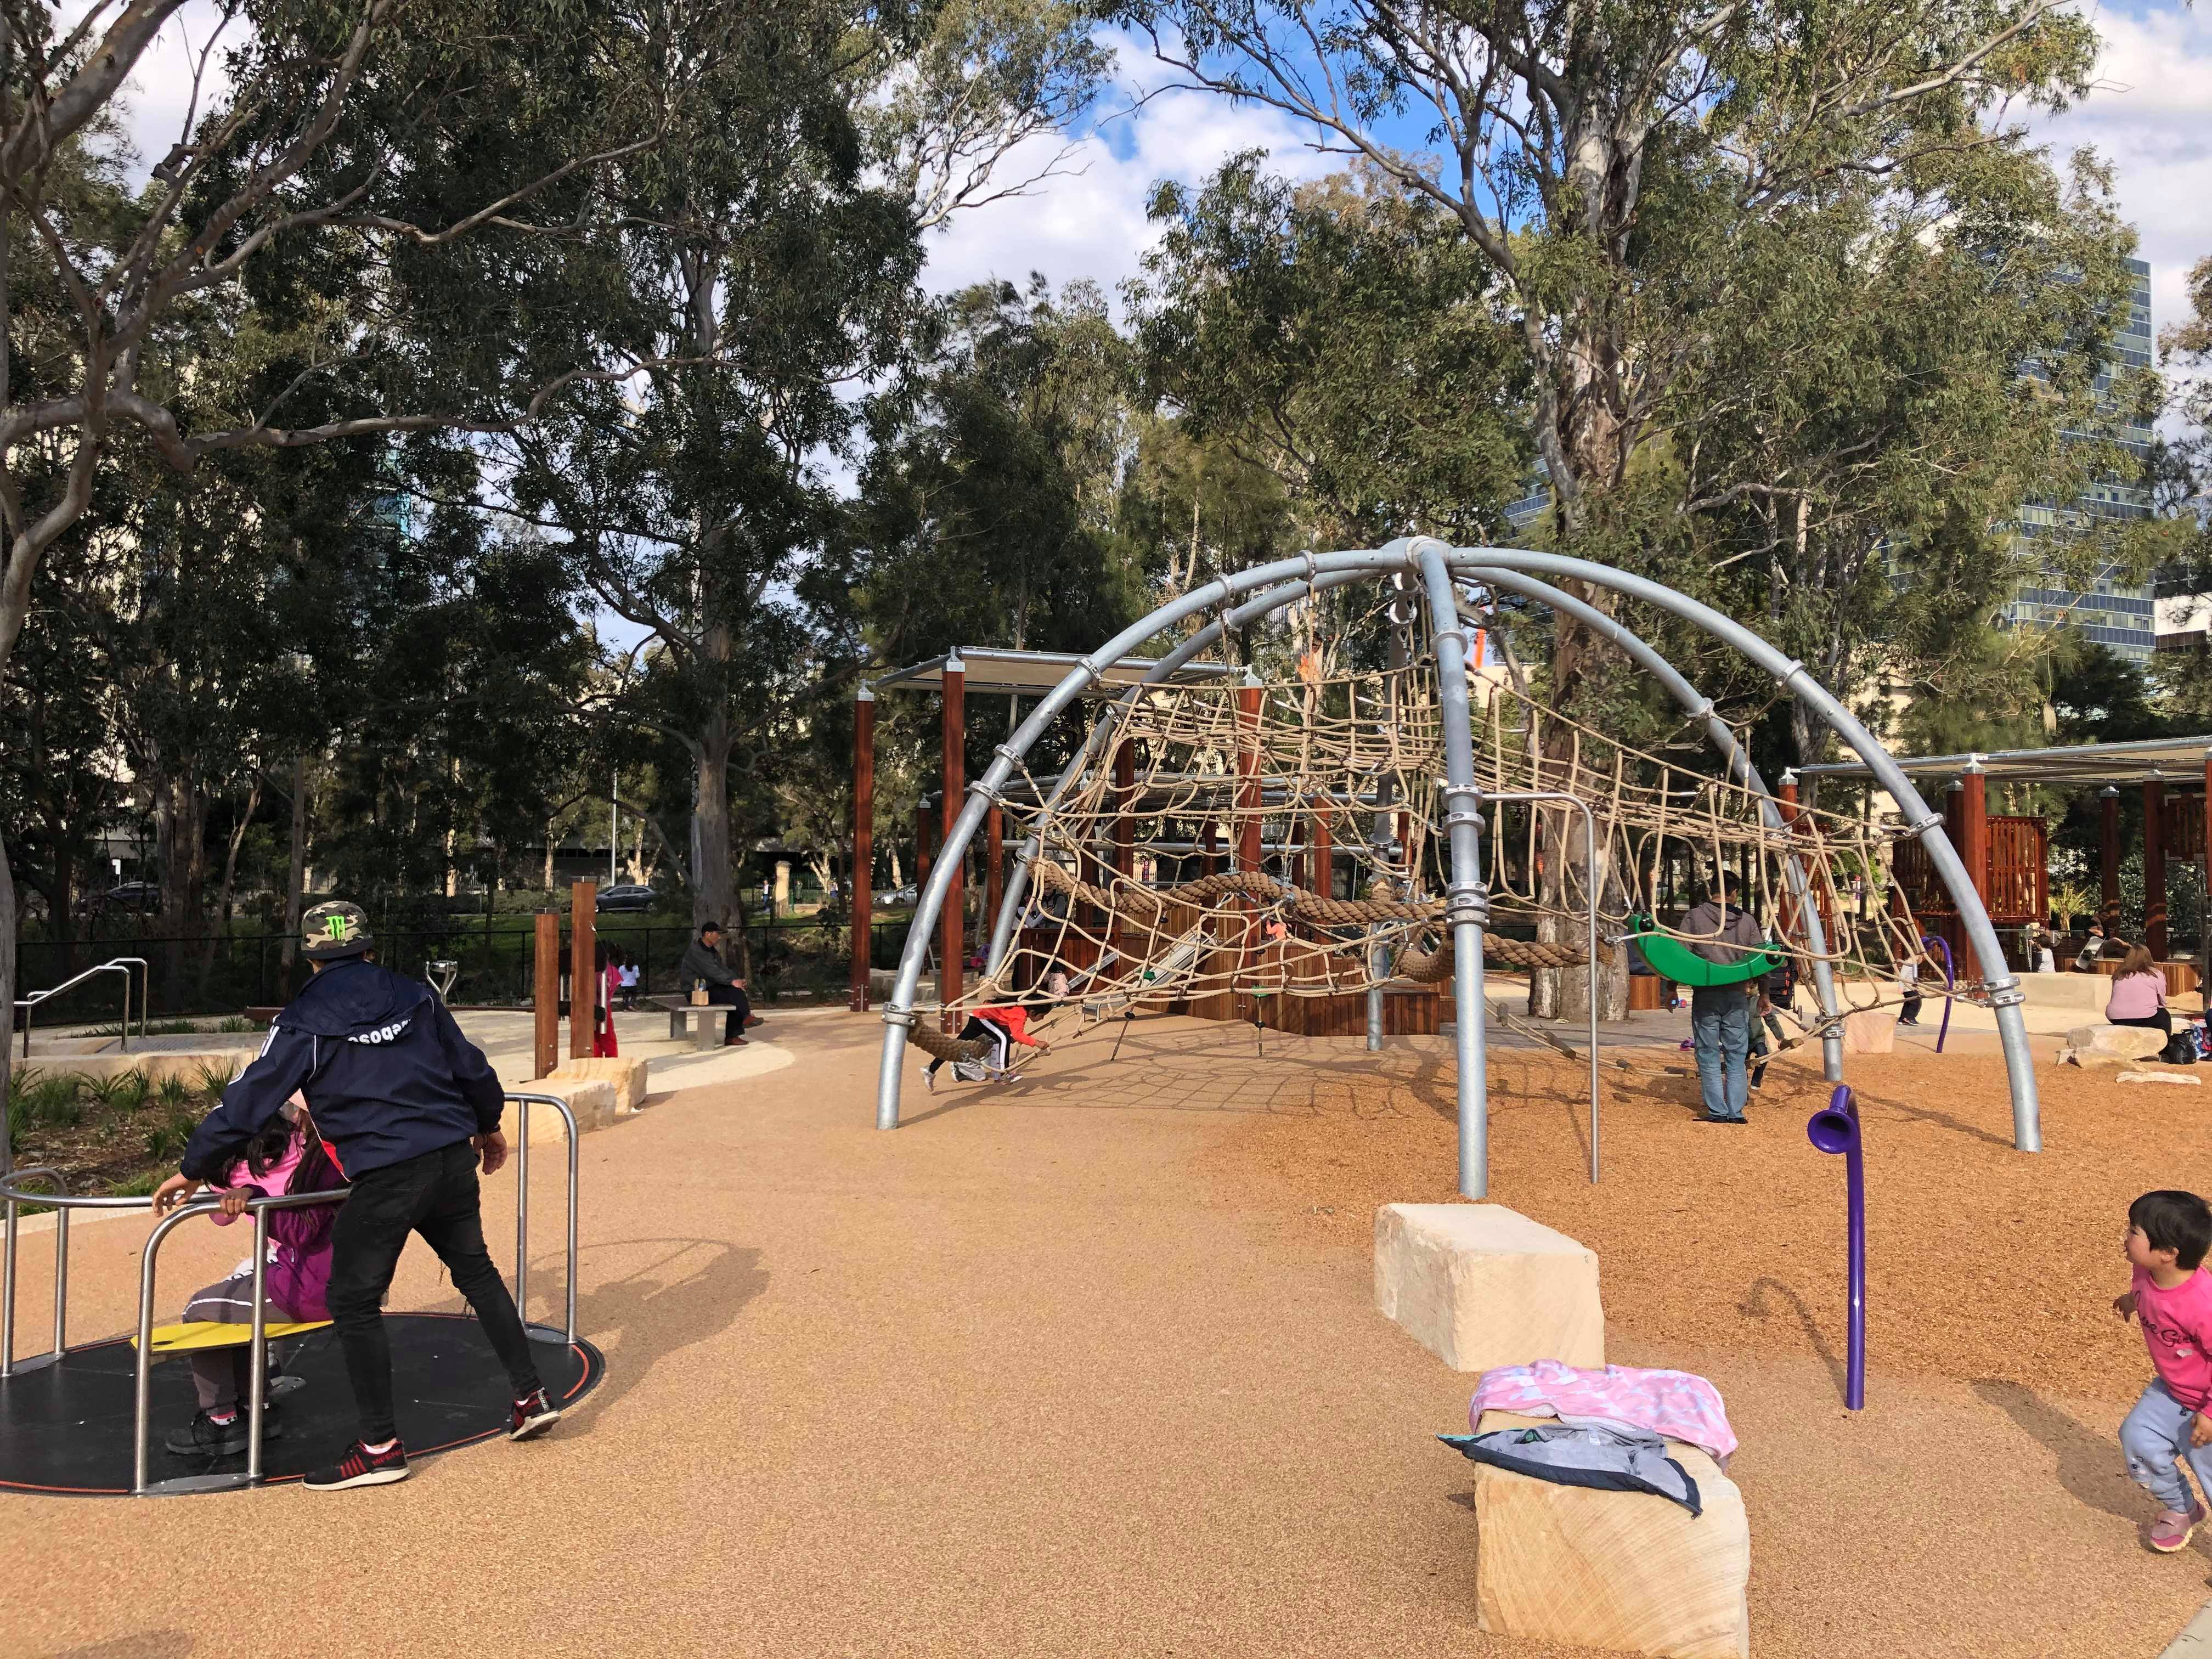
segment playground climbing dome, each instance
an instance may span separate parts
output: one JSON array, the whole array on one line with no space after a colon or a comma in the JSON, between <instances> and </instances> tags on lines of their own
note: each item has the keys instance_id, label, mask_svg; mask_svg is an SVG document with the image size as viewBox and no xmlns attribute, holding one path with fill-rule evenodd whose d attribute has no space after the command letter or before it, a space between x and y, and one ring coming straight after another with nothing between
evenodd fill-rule
<instances>
[{"instance_id":1,"label":"playground climbing dome","mask_svg":"<svg viewBox=\"0 0 2212 1659\"><path fill-rule=\"evenodd\" d=\"M937 1024L1023 994L1055 966L1074 971L1054 1020L1083 1027L1212 997L1368 997L1370 1046L1385 986L1452 982L1462 1192L1478 1199L1487 1190L1485 967L1583 969L1593 930L1601 945L1690 937L1654 922L1674 869L1719 870L1812 987L1817 1010L1801 1034L1821 1041L1827 1076L1840 1079L1842 1016L1893 997L1896 963L1920 951L1922 923L1902 902L1869 919L1838 900L1853 872L1887 866L1891 844L1917 839L1954 902L1969 954L1960 992L1994 1008L2010 1078L2016 1146L2038 1151L2040 1135L2017 985L1965 868L1902 770L1832 693L1753 631L1661 584L1564 556L1407 538L1376 550L1305 555L1224 578L1167 604L1066 671L973 785L927 883L887 1007L878 1126L896 1127L907 1042L942 1057L970 1057ZM1899 805L1899 818L1875 822L1818 811L1771 793L1739 734L1661 653L1599 608L1553 584L1561 578L1669 611L1739 652L1838 733ZM1596 629L1668 692L1716 750L1719 775L1631 746L1469 671L1468 634L1488 600L1510 592L1571 615ZM1276 682L1177 677L1226 634L1330 588L1379 584L1389 630L1389 665L1370 672ZM963 851L994 806L1020 841L980 981L949 1003L917 1007L924 957ZM1033 773L1028 759L1041 734L1134 647L1201 623L1100 709L1079 748L1055 775Z\"/></svg>"}]
</instances>

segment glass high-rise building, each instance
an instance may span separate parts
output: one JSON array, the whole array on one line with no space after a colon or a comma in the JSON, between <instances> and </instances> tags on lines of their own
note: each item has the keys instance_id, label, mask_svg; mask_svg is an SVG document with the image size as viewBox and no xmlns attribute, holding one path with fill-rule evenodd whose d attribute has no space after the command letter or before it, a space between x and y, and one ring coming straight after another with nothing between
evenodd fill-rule
<instances>
[{"instance_id":1,"label":"glass high-rise building","mask_svg":"<svg viewBox=\"0 0 2212 1659\"><path fill-rule=\"evenodd\" d=\"M2060 586L2061 578L2046 568L2042 580L2032 576L2001 613L2001 625L2069 628L2133 660L2148 660L2155 647L2157 634L2153 585L2131 585L2109 566L2086 592ZM2127 263L2134 281L2127 317L2114 342L2114 368L2143 368L2151 365L2153 345L2149 266L2139 259ZM2148 518L2152 512L2148 490L2136 484L2106 483L2093 487L2074 504L2075 509L2103 520ZM2029 541L2053 533L2057 516L2048 505L2031 504L2022 508L2017 534ZM2153 435L2149 427L2130 424L2120 429L2119 442L2138 458L2147 456ZM2113 369L2108 368L2097 378L2100 392L2108 386Z\"/></svg>"}]
</instances>

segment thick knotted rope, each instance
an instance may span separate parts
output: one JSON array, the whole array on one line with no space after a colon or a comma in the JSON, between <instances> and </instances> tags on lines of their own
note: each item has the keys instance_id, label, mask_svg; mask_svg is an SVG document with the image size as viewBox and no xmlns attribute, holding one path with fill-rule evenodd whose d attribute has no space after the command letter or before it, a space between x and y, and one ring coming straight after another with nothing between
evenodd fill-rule
<instances>
[{"instance_id":1,"label":"thick knotted rope","mask_svg":"<svg viewBox=\"0 0 2212 1659\"><path fill-rule=\"evenodd\" d=\"M1520 940L1486 933L1481 942L1484 962L1524 969L1565 969L1584 965L1588 960L1584 949L1563 944ZM1452 976L1455 958L1450 939L1447 936L1431 951L1414 943L1407 945L1398 960L1397 971L1401 977L1420 983L1437 983Z\"/></svg>"},{"instance_id":2,"label":"thick knotted rope","mask_svg":"<svg viewBox=\"0 0 2212 1659\"><path fill-rule=\"evenodd\" d=\"M1328 927L1430 920L1443 915L1444 904L1441 899L1413 903L1382 897L1342 900L1323 896L1255 871L1220 872L1159 890L1133 884L1112 891L1079 879L1058 864L1041 859L1030 866L1033 878L1042 889L1118 915L1141 927L1157 927L1170 902L1202 907L1236 895L1286 906L1297 919Z\"/></svg>"}]
</instances>

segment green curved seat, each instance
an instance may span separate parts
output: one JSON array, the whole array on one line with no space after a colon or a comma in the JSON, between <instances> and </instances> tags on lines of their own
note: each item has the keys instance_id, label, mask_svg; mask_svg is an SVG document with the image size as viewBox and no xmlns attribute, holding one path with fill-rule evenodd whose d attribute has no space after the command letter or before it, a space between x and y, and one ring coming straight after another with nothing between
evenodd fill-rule
<instances>
[{"instance_id":1,"label":"green curved seat","mask_svg":"<svg viewBox=\"0 0 2212 1659\"><path fill-rule=\"evenodd\" d=\"M1775 945L1749 949L1743 963L1725 965L1707 960L1681 940L1653 931L1648 916L1631 916L1628 940L1638 947L1656 974L1677 983L1700 988L1743 984L1781 967L1784 955Z\"/></svg>"}]
</instances>

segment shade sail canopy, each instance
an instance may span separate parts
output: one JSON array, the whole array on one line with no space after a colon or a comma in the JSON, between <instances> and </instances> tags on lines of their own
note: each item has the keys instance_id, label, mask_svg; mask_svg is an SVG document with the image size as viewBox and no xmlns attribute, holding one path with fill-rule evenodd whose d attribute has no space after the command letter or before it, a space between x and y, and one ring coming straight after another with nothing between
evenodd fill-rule
<instances>
[{"instance_id":1,"label":"shade sail canopy","mask_svg":"<svg viewBox=\"0 0 2212 1659\"><path fill-rule=\"evenodd\" d=\"M965 648L886 673L870 683L874 691L937 689L941 686L947 662L957 661L964 670L964 689L968 695L995 693L1043 696L1085 659L1076 654L981 647ZM1123 658L1108 668L1085 695L1105 695L1139 683L1158 663L1152 659ZM1241 680L1243 671L1228 665L1193 662L1177 672L1169 683L1184 684Z\"/></svg>"},{"instance_id":2,"label":"shade sail canopy","mask_svg":"<svg viewBox=\"0 0 2212 1659\"><path fill-rule=\"evenodd\" d=\"M1895 763L1910 776L1949 779L1978 769L1988 780L2063 785L2124 785L2158 781L2171 787L2203 787L2208 759L2212 757L2212 734L2200 736L2049 748L1914 757L1894 756ZM1872 774L1863 761L1815 764L1796 769L1797 778L1869 779Z\"/></svg>"}]
</instances>

